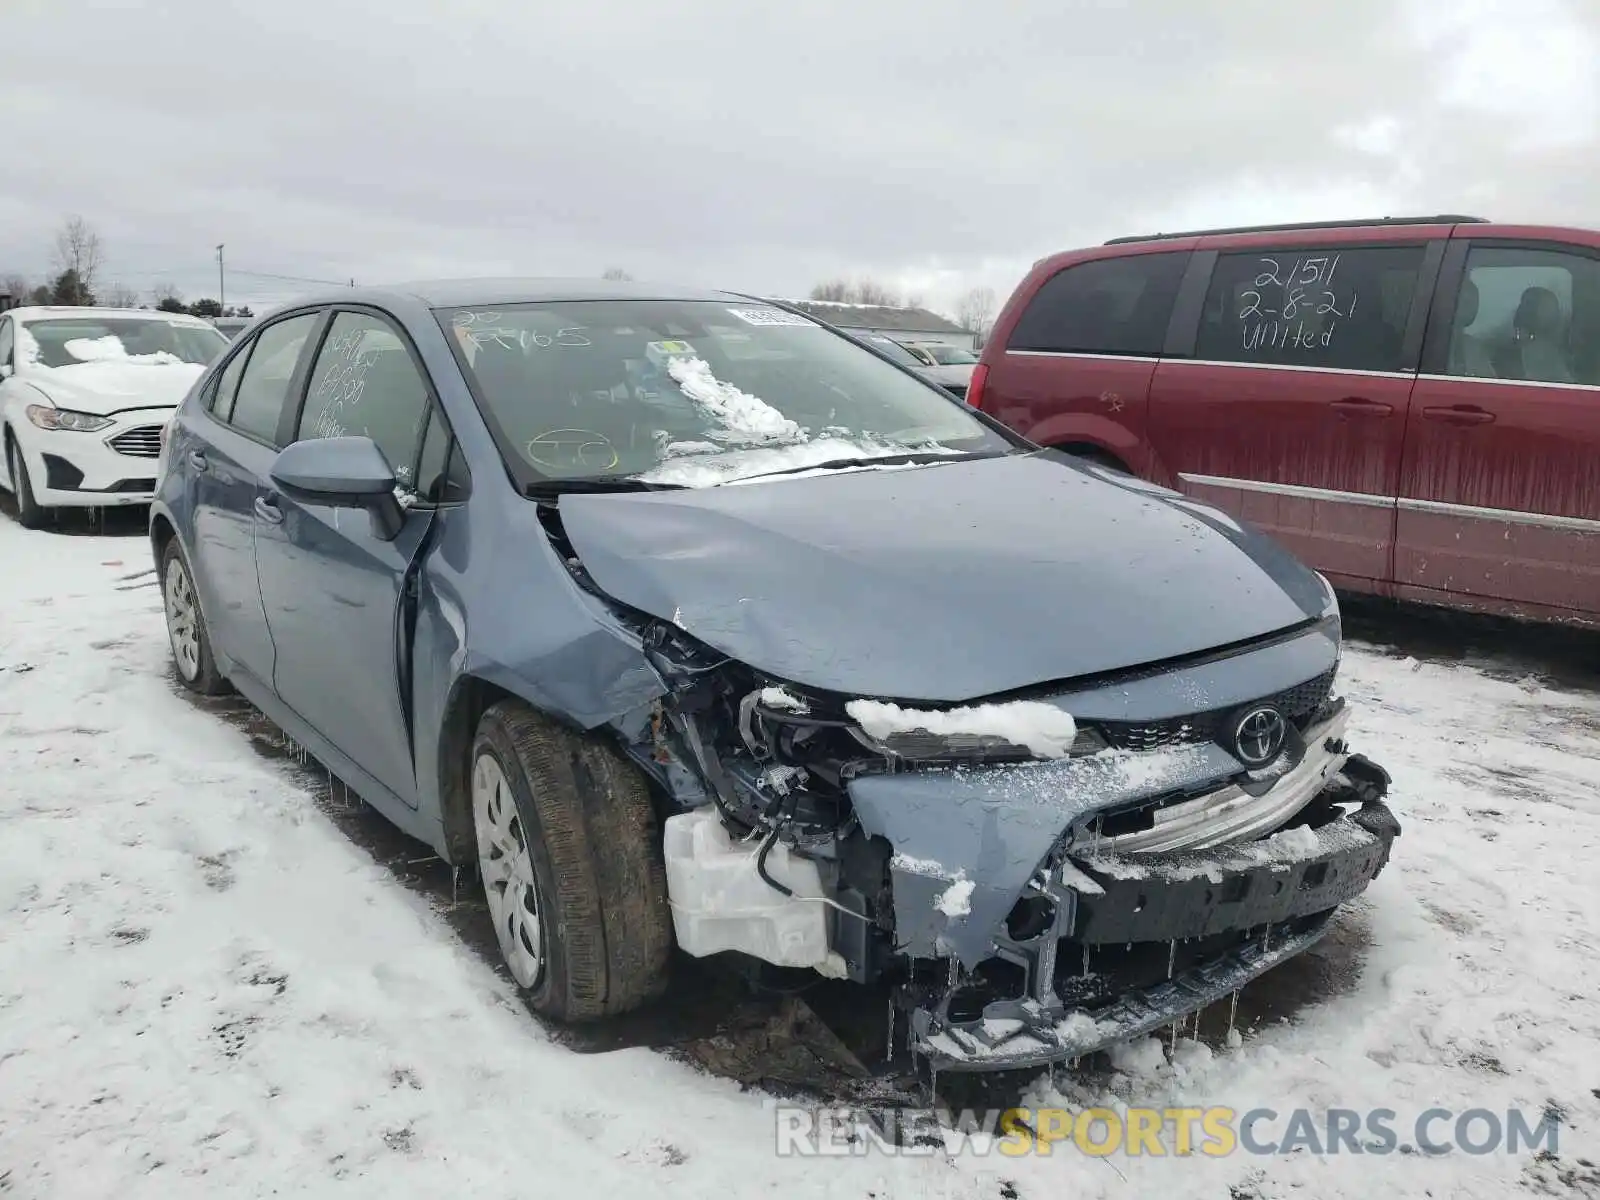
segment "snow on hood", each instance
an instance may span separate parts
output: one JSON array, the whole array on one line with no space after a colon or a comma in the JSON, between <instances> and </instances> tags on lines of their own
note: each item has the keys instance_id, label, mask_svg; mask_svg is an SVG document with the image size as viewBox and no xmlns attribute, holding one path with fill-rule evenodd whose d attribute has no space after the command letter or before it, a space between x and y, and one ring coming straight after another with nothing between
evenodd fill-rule
<instances>
[{"instance_id":1,"label":"snow on hood","mask_svg":"<svg viewBox=\"0 0 1600 1200\"><path fill-rule=\"evenodd\" d=\"M40 363L40 349L24 324L17 331L18 354L27 366L26 379L59 406L98 415L138 407L175 407L207 369L166 352L130 356L115 334L99 338L72 339L63 344L68 353L84 361L59 368Z\"/></svg>"},{"instance_id":2,"label":"snow on hood","mask_svg":"<svg viewBox=\"0 0 1600 1200\"><path fill-rule=\"evenodd\" d=\"M917 710L872 700L852 700L845 709L868 736L880 740L898 734L921 730L936 736L963 735L998 738L1027 748L1041 758L1064 758L1070 754L1078 733L1073 717L1062 709L1042 701L1020 701L986 704L942 710Z\"/></svg>"}]
</instances>

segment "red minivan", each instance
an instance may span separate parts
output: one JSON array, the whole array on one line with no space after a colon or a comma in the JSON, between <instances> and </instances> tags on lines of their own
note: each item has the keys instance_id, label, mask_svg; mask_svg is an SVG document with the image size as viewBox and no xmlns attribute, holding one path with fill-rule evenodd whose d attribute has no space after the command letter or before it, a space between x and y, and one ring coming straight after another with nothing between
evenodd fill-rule
<instances>
[{"instance_id":1,"label":"red minivan","mask_svg":"<svg viewBox=\"0 0 1600 1200\"><path fill-rule=\"evenodd\" d=\"M1499 224L1472 217L1445 216L1247 228L1129 238L1040 260L1008 300L982 353L967 400L1039 444L1068 450L1212 503L1270 533L1342 588L1433 604L1548 621L1600 626L1600 231Z\"/></svg>"}]
</instances>

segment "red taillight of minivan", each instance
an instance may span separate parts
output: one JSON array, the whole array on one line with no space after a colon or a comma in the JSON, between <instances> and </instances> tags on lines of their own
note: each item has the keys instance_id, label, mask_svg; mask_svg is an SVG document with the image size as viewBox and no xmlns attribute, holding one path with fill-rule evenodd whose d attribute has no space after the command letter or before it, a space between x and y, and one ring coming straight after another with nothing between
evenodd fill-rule
<instances>
[{"instance_id":1,"label":"red taillight of minivan","mask_svg":"<svg viewBox=\"0 0 1600 1200\"><path fill-rule=\"evenodd\" d=\"M988 370L987 364L979 363L974 368L966 390L965 399L970 406L978 409L982 408L982 393Z\"/></svg>"}]
</instances>

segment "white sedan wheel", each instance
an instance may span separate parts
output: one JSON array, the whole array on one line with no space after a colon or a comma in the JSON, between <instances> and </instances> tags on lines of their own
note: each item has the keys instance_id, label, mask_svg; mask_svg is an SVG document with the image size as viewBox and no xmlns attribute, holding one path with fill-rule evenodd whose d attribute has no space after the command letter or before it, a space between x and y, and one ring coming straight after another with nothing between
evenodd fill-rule
<instances>
[{"instance_id":1,"label":"white sedan wheel","mask_svg":"<svg viewBox=\"0 0 1600 1200\"><path fill-rule=\"evenodd\" d=\"M532 858L511 787L498 760L491 753L479 753L472 772L473 810L480 868L488 905L502 954L517 984L527 990L538 984L544 968L542 917Z\"/></svg>"}]
</instances>

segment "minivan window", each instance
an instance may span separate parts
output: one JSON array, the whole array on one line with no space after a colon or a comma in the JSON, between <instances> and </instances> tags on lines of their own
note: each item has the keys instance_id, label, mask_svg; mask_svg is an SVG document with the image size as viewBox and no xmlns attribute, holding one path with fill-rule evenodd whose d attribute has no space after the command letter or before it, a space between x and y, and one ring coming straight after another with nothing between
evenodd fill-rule
<instances>
[{"instance_id":1,"label":"minivan window","mask_svg":"<svg viewBox=\"0 0 1600 1200\"><path fill-rule=\"evenodd\" d=\"M452 341L514 477L525 485L550 480L634 477L647 483L700 486L810 465L917 454L952 456L1010 453L1014 445L984 425L954 397L801 315L746 302L606 300L534 303L441 310L437 315Z\"/></svg>"},{"instance_id":2,"label":"minivan window","mask_svg":"<svg viewBox=\"0 0 1600 1200\"><path fill-rule=\"evenodd\" d=\"M1534 382L1600 385L1600 260L1552 249L1474 247L1469 253L1452 323L1447 372L1452 375Z\"/></svg>"},{"instance_id":3,"label":"minivan window","mask_svg":"<svg viewBox=\"0 0 1600 1200\"><path fill-rule=\"evenodd\" d=\"M318 318L318 314L308 313L283 320L264 329L257 338L239 384L228 420L238 430L275 444L278 426L300 354Z\"/></svg>"},{"instance_id":4,"label":"minivan window","mask_svg":"<svg viewBox=\"0 0 1600 1200\"><path fill-rule=\"evenodd\" d=\"M1171 312L1189 256L1187 251L1134 255L1096 260L1064 269L1044 283L1027 306L1008 339L1007 349L1021 350L1155 356L1161 353Z\"/></svg>"},{"instance_id":5,"label":"minivan window","mask_svg":"<svg viewBox=\"0 0 1600 1200\"><path fill-rule=\"evenodd\" d=\"M401 485L411 486L429 403L428 388L402 340L384 319L364 312L344 312L336 314L314 364L296 435L301 440L363 435L372 439L385 456Z\"/></svg>"},{"instance_id":6,"label":"minivan window","mask_svg":"<svg viewBox=\"0 0 1600 1200\"><path fill-rule=\"evenodd\" d=\"M1203 360L1390 372L1403 370L1404 341L1425 249L1420 246L1337 247L1326 249L1264 249L1218 257L1203 309L1194 353Z\"/></svg>"}]
</instances>

